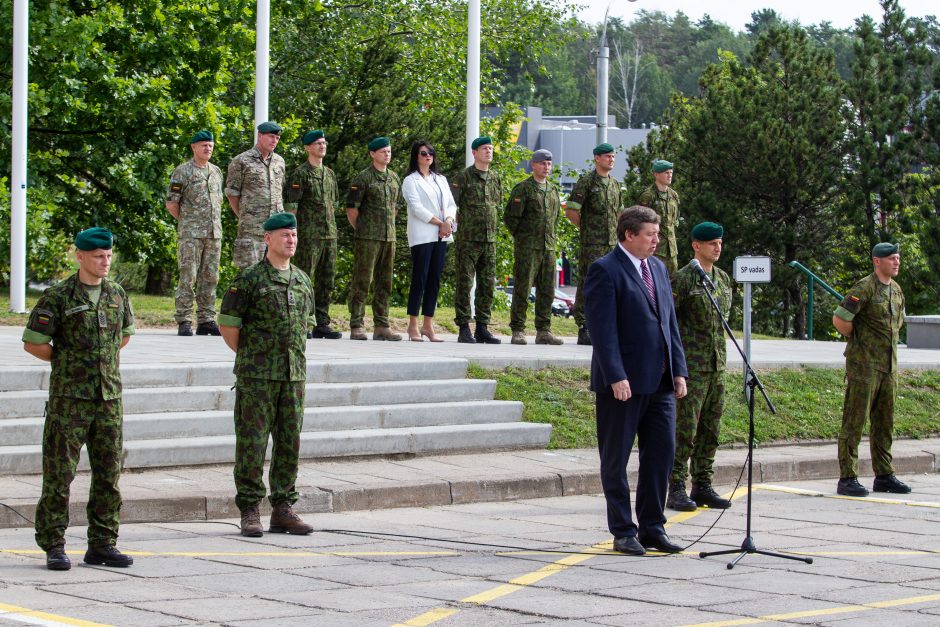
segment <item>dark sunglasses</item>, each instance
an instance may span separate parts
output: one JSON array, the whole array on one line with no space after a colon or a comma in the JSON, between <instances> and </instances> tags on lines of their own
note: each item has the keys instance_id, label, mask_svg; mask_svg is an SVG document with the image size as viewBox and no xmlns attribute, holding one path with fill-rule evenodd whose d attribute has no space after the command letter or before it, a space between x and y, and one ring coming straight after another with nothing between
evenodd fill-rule
<instances>
[{"instance_id":1,"label":"dark sunglasses","mask_svg":"<svg viewBox=\"0 0 940 627\"><path fill-rule=\"evenodd\" d=\"M420 152L419 150L419 155L423 157L434 156L435 152L432 150L421 150Z\"/></svg>"}]
</instances>

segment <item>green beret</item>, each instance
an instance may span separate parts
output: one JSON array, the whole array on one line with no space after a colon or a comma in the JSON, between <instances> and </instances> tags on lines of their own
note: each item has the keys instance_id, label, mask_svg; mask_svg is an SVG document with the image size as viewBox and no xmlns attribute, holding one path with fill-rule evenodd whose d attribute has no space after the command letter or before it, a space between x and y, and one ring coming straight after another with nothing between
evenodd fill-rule
<instances>
[{"instance_id":1,"label":"green beret","mask_svg":"<svg viewBox=\"0 0 940 627\"><path fill-rule=\"evenodd\" d=\"M723 227L717 223L711 222L703 222L693 227L691 234L694 241L706 242L723 238Z\"/></svg>"},{"instance_id":2,"label":"green beret","mask_svg":"<svg viewBox=\"0 0 940 627\"><path fill-rule=\"evenodd\" d=\"M295 215L290 212L280 212L274 214L263 223L263 230L267 232L287 228L296 229L297 223Z\"/></svg>"},{"instance_id":3,"label":"green beret","mask_svg":"<svg viewBox=\"0 0 940 627\"><path fill-rule=\"evenodd\" d=\"M200 130L194 134L191 138L189 143L192 144L199 142L206 141L214 141L213 135L210 131L206 130Z\"/></svg>"},{"instance_id":4,"label":"green beret","mask_svg":"<svg viewBox=\"0 0 940 627\"><path fill-rule=\"evenodd\" d=\"M259 133L269 133L280 134L283 130L281 126L275 122L271 121L267 121L258 125L257 129Z\"/></svg>"},{"instance_id":5,"label":"green beret","mask_svg":"<svg viewBox=\"0 0 940 627\"><path fill-rule=\"evenodd\" d=\"M652 167L652 171L655 173L661 173L673 169L673 163L661 159L653 160Z\"/></svg>"},{"instance_id":6,"label":"green beret","mask_svg":"<svg viewBox=\"0 0 940 627\"><path fill-rule=\"evenodd\" d=\"M322 130L311 130L304 135L301 142L305 145L308 145L326 136Z\"/></svg>"},{"instance_id":7,"label":"green beret","mask_svg":"<svg viewBox=\"0 0 940 627\"><path fill-rule=\"evenodd\" d=\"M488 136L482 136L473 140L471 144L471 149L475 150L484 145L492 144L492 139Z\"/></svg>"},{"instance_id":8,"label":"green beret","mask_svg":"<svg viewBox=\"0 0 940 627\"><path fill-rule=\"evenodd\" d=\"M600 155L607 154L615 152L614 147L609 143L604 142L598 145L593 149L593 153L595 156Z\"/></svg>"},{"instance_id":9,"label":"green beret","mask_svg":"<svg viewBox=\"0 0 940 627\"><path fill-rule=\"evenodd\" d=\"M885 242L874 245L872 252L872 258L883 258L899 253L899 245Z\"/></svg>"},{"instance_id":10,"label":"green beret","mask_svg":"<svg viewBox=\"0 0 940 627\"><path fill-rule=\"evenodd\" d=\"M84 251L90 251L98 249L104 249L109 250L113 248L113 235L109 230L101 227L92 227L78 233L75 237L74 243L77 249Z\"/></svg>"},{"instance_id":11,"label":"green beret","mask_svg":"<svg viewBox=\"0 0 940 627\"><path fill-rule=\"evenodd\" d=\"M375 138L368 143L368 151L376 151L386 147L390 146L390 139L384 136L380 136Z\"/></svg>"}]
</instances>

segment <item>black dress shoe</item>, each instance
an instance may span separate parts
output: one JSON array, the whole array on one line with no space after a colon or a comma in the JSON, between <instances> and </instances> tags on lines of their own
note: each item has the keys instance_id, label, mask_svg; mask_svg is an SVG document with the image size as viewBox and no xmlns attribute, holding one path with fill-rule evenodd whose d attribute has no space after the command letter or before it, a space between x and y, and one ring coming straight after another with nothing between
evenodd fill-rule
<instances>
[{"instance_id":1,"label":"black dress shoe","mask_svg":"<svg viewBox=\"0 0 940 627\"><path fill-rule=\"evenodd\" d=\"M911 491L911 487L901 481L893 474L887 475L879 475L875 477L873 484L873 492L879 492L902 494L909 494Z\"/></svg>"},{"instance_id":2,"label":"black dress shoe","mask_svg":"<svg viewBox=\"0 0 940 627\"><path fill-rule=\"evenodd\" d=\"M685 490L684 484L675 484L670 487L666 502L666 507L673 510L687 512L697 510L696 502L689 498Z\"/></svg>"},{"instance_id":3,"label":"black dress shoe","mask_svg":"<svg viewBox=\"0 0 940 627\"><path fill-rule=\"evenodd\" d=\"M56 546L46 552L46 565L49 570L57 570L62 571L71 569L71 563L67 555L66 555L64 546Z\"/></svg>"},{"instance_id":4,"label":"black dress shoe","mask_svg":"<svg viewBox=\"0 0 940 627\"><path fill-rule=\"evenodd\" d=\"M731 507L732 502L719 496L710 484L694 484L690 496L691 500L701 507L708 507L714 509L727 509Z\"/></svg>"},{"instance_id":5,"label":"black dress shoe","mask_svg":"<svg viewBox=\"0 0 940 627\"><path fill-rule=\"evenodd\" d=\"M837 493L840 495L855 497L864 497L869 495L868 490L858 482L857 477L850 477L848 478L840 478L837 485Z\"/></svg>"},{"instance_id":6,"label":"black dress shoe","mask_svg":"<svg viewBox=\"0 0 940 627\"><path fill-rule=\"evenodd\" d=\"M202 322L197 325L195 334L202 336L221 336L221 332L216 322L211 320L210 321Z\"/></svg>"},{"instance_id":7,"label":"black dress shoe","mask_svg":"<svg viewBox=\"0 0 940 627\"><path fill-rule=\"evenodd\" d=\"M667 535L664 533L659 535L643 536L638 536L640 544L647 549L653 550L665 553L679 553L683 551L683 547L673 543Z\"/></svg>"},{"instance_id":8,"label":"black dress shoe","mask_svg":"<svg viewBox=\"0 0 940 627\"><path fill-rule=\"evenodd\" d=\"M89 547L84 557L84 563L92 565L102 565L112 567L127 567L133 564L133 558L123 554L112 545L103 545L105 546Z\"/></svg>"},{"instance_id":9,"label":"black dress shoe","mask_svg":"<svg viewBox=\"0 0 940 627\"><path fill-rule=\"evenodd\" d=\"M638 556L644 555L646 551L640 543L638 542L636 537L620 537L615 539L614 537L613 546L614 551L629 555Z\"/></svg>"}]
</instances>

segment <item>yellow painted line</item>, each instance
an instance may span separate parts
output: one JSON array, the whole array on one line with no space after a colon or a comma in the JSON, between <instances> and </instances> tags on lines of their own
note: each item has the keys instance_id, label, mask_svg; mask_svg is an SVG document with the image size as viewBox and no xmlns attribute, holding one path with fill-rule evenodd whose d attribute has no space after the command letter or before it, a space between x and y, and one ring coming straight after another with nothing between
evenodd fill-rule
<instances>
[{"instance_id":1,"label":"yellow painted line","mask_svg":"<svg viewBox=\"0 0 940 627\"><path fill-rule=\"evenodd\" d=\"M69 625L80 627L111 627L104 624L72 618L34 610L28 608L0 603L0 618L29 624L50 626Z\"/></svg>"},{"instance_id":2,"label":"yellow painted line","mask_svg":"<svg viewBox=\"0 0 940 627\"><path fill-rule=\"evenodd\" d=\"M909 499L878 497L874 496L862 497L850 497L842 495L786 486L767 484L763 484L754 487L763 490L809 496L870 503L898 505L903 505L915 507L940 508L940 502L918 501Z\"/></svg>"},{"instance_id":3,"label":"yellow painted line","mask_svg":"<svg viewBox=\"0 0 940 627\"><path fill-rule=\"evenodd\" d=\"M819 609L769 615L753 618L746 618L686 625L682 627L728 627L736 625L746 625L777 621L783 621L803 618L807 618L868 611L931 602L940 601L940 593L922 596L888 600L883 601Z\"/></svg>"},{"instance_id":4,"label":"yellow painted line","mask_svg":"<svg viewBox=\"0 0 940 627\"><path fill-rule=\"evenodd\" d=\"M156 557L314 557L337 556L361 557L404 556L438 556L461 555L455 551L372 551L364 552L346 551L324 552L295 551L279 552L159 552L137 551L121 551L129 556ZM43 550L33 549L0 549L0 554L4 553L28 555L44 555Z\"/></svg>"},{"instance_id":5,"label":"yellow painted line","mask_svg":"<svg viewBox=\"0 0 940 627\"><path fill-rule=\"evenodd\" d=\"M447 608L438 608L413 618L403 623L397 623L391 627L425 627L433 623L444 619L458 612L460 610Z\"/></svg>"}]
</instances>

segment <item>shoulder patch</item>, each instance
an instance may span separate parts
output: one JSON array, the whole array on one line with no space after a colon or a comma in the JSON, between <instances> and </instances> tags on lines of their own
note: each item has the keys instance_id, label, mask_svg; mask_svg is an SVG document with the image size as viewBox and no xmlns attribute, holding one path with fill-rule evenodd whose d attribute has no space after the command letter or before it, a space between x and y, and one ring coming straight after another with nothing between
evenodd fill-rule
<instances>
[{"instance_id":1,"label":"shoulder patch","mask_svg":"<svg viewBox=\"0 0 940 627\"><path fill-rule=\"evenodd\" d=\"M182 184L178 183L175 183L171 184L171 191L175 193L180 192L182 189Z\"/></svg>"},{"instance_id":2,"label":"shoulder patch","mask_svg":"<svg viewBox=\"0 0 940 627\"><path fill-rule=\"evenodd\" d=\"M513 200L513 202L519 204L522 202L522 198L520 197L514 197Z\"/></svg>"},{"instance_id":3,"label":"shoulder patch","mask_svg":"<svg viewBox=\"0 0 940 627\"><path fill-rule=\"evenodd\" d=\"M296 183L292 183L291 188L297 190L295 189L300 189L301 186L299 182L294 182Z\"/></svg>"},{"instance_id":4,"label":"shoulder patch","mask_svg":"<svg viewBox=\"0 0 940 627\"><path fill-rule=\"evenodd\" d=\"M853 314L857 313L860 308L860 299L853 295L849 295L841 301L841 306L846 310Z\"/></svg>"},{"instance_id":5,"label":"shoulder patch","mask_svg":"<svg viewBox=\"0 0 940 627\"><path fill-rule=\"evenodd\" d=\"M236 285L235 287L234 285L230 287L228 291L229 293L233 294L237 293L238 289Z\"/></svg>"}]
</instances>

